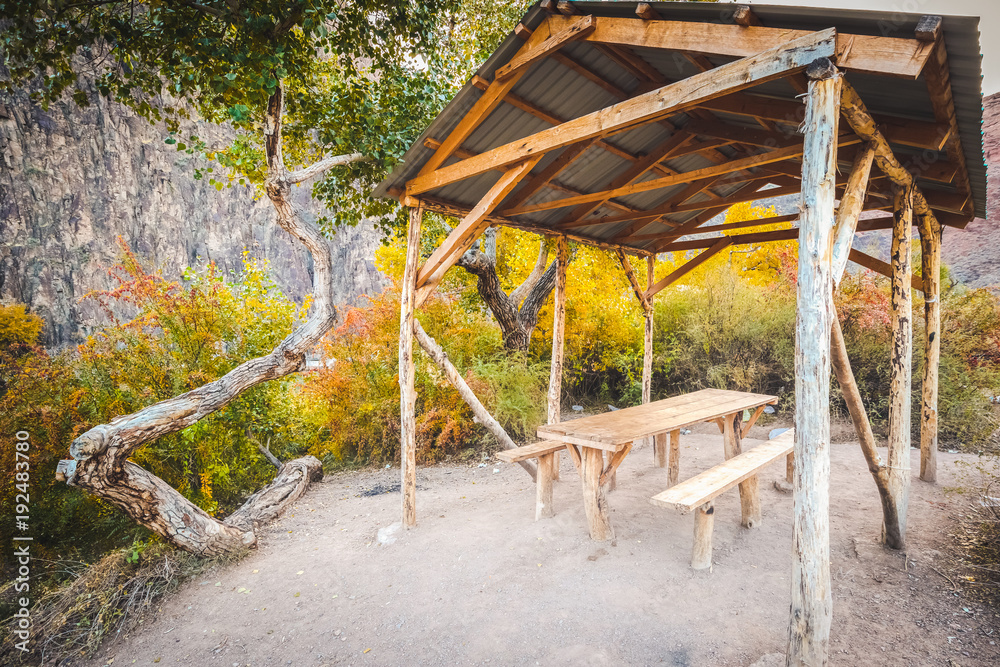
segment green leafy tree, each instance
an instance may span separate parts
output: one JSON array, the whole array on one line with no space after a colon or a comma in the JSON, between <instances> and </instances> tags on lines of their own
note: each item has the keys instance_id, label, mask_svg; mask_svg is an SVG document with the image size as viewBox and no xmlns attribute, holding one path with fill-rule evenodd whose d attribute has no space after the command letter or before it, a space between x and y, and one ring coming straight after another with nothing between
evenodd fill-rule
<instances>
[{"instance_id":1,"label":"green leafy tree","mask_svg":"<svg viewBox=\"0 0 1000 667\"><path fill-rule=\"evenodd\" d=\"M81 106L90 102L90 81L99 95L121 102L152 121L164 121L178 150L203 152L264 192L275 208L277 224L308 248L314 258L314 304L308 319L265 354L247 360L219 378L79 434L69 449L74 459L59 466L62 478L95 494L175 544L201 554L225 553L256 542L255 528L293 501L320 471L318 460L308 457L284 463L274 481L223 521L213 518L159 478L127 459L145 444L192 427L252 387L303 369L306 354L336 322L331 283L333 261L322 230L304 219L288 200L291 186L326 175L316 191L333 205L332 223L341 224L356 220L368 205L362 191L396 160L413 135L450 95L454 73L480 56L467 37L469 10L458 10L452 1L222 0L162 2L26 0L0 3L5 24L0 43L7 75L1 84L9 89L27 87L42 106L68 94ZM195 136L179 136L180 120L192 114L234 127L238 136L230 146L208 147ZM392 225L391 206L381 210L386 224Z\"/></svg>"}]
</instances>

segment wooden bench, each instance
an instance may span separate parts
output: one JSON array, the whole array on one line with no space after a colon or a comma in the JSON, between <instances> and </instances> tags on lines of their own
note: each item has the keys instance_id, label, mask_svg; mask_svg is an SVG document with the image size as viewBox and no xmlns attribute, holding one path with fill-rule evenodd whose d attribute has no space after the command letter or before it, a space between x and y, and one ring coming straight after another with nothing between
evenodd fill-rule
<instances>
[{"instance_id":1,"label":"wooden bench","mask_svg":"<svg viewBox=\"0 0 1000 667\"><path fill-rule=\"evenodd\" d=\"M694 544L691 564L694 569L710 568L712 560L712 533L714 521L714 498L737 485L752 480L756 486L756 476L758 472L783 456L787 458L786 475L791 482L791 465L794 443L794 429L790 429L773 439L761 444L652 497L651 504L677 509L685 513L695 509ZM748 520L747 509L744 505L744 525L751 527L754 523ZM759 517L759 505L755 511Z\"/></svg>"},{"instance_id":2,"label":"wooden bench","mask_svg":"<svg viewBox=\"0 0 1000 667\"><path fill-rule=\"evenodd\" d=\"M496 454L497 458L505 462L514 463L534 458L538 461L536 477L536 504L535 519L553 516L552 499L552 483L555 476L556 453L566 448L566 444L560 441L545 440L511 449L503 450Z\"/></svg>"}]
</instances>

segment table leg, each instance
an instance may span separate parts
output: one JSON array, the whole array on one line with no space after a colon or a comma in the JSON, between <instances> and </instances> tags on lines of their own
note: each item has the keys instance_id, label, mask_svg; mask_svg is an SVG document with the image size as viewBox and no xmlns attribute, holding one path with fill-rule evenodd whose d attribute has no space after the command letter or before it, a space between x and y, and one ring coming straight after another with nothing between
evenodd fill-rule
<instances>
[{"instance_id":1,"label":"table leg","mask_svg":"<svg viewBox=\"0 0 1000 667\"><path fill-rule=\"evenodd\" d=\"M610 521L605 487L601 485L600 481L604 468L604 461L603 450L589 447L582 447L582 455L581 476L583 497L590 535L593 540L603 541L613 537L613 531Z\"/></svg>"},{"instance_id":2,"label":"table leg","mask_svg":"<svg viewBox=\"0 0 1000 667\"><path fill-rule=\"evenodd\" d=\"M607 486L607 492L615 491L617 486L616 471L613 471L608 479ZM605 460L605 468L610 467L614 453L610 451L606 451L604 454Z\"/></svg>"},{"instance_id":3,"label":"table leg","mask_svg":"<svg viewBox=\"0 0 1000 667\"><path fill-rule=\"evenodd\" d=\"M742 524L749 529L759 524L762 518L758 489L758 475L754 475L739 484L742 514ZM725 451L725 456L727 460L741 454L741 437L742 413L736 413L725 416L723 427Z\"/></svg>"},{"instance_id":4,"label":"table leg","mask_svg":"<svg viewBox=\"0 0 1000 667\"><path fill-rule=\"evenodd\" d=\"M554 515L552 504L553 488L553 471L555 460L555 452L538 456L538 462L536 480L536 508L535 519L536 521L544 517L550 517Z\"/></svg>"},{"instance_id":5,"label":"table leg","mask_svg":"<svg viewBox=\"0 0 1000 667\"><path fill-rule=\"evenodd\" d=\"M560 480L560 467L561 463L560 456L560 451L553 452L552 478L555 482Z\"/></svg>"},{"instance_id":6,"label":"table leg","mask_svg":"<svg viewBox=\"0 0 1000 667\"><path fill-rule=\"evenodd\" d=\"M656 466L662 468L666 466L667 450L667 445L666 443L667 433L659 433L654 436L654 460Z\"/></svg>"},{"instance_id":7,"label":"table leg","mask_svg":"<svg viewBox=\"0 0 1000 667\"><path fill-rule=\"evenodd\" d=\"M677 485L679 477L679 448L680 430L675 430L670 432L670 446L668 476L668 487Z\"/></svg>"}]
</instances>

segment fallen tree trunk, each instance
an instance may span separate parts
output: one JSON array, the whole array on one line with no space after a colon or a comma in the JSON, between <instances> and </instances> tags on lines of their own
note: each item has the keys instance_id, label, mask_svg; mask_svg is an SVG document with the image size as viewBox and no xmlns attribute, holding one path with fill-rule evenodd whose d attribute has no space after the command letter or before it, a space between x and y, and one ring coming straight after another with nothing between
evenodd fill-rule
<instances>
[{"instance_id":1,"label":"fallen tree trunk","mask_svg":"<svg viewBox=\"0 0 1000 667\"><path fill-rule=\"evenodd\" d=\"M256 528L274 518L299 497L311 482L322 477L322 465L311 455L285 463L270 484L250 497L242 507L222 522L200 509L163 481L127 459L142 445L186 428L230 403L246 390L267 381L280 378L304 368L306 354L336 322L337 316L332 299L332 257L321 231L305 221L288 199L291 186L334 166L364 159L356 154L328 158L301 171L288 173L283 164L281 130L283 90L280 84L268 102L264 126L268 176L264 187L277 213L277 223L310 251L313 259L314 306L311 316L266 356L248 360L219 379L191 391L95 427L75 439L69 449L74 460L60 462L56 477L114 504L127 515L180 548L200 555L220 555L256 545Z\"/></svg>"},{"instance_id":2,"label":"fallen tree trunk","mask_svg":"<svg viewBox=\"0 0 1000 667\"><path fill-rule=\"evenodd\" d=\"M518 446L512 440L499 423L490 414L475 395L455 366L451 363L442 347L433 340L422 327L419 321L414 318L414 333L419 344L443 371L448 379L471 409L478 420L507 449L512 449ZM537 472L535 465L527 461L519 461L519 465L531 475L533 481L536 480Z\"/></svg>"}]
</instances>

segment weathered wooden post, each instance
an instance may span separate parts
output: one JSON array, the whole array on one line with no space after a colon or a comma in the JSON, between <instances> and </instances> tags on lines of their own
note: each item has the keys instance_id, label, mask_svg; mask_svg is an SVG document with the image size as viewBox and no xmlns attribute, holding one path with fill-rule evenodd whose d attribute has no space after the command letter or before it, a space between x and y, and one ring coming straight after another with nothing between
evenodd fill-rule
<instances>
[{"instance_id":1,"label":"weathered wooden post","mask_svg":"<svg viewBox=\"0 0 1000 667\"><path fill-rule=\"evenodd\" d=\"M922 390L922 407L920 436L921 456L920 479L929 482L936 482L938 435L938 378L940 359L941 308L940 303L941 225L927 216L920 218L920 236L922 251L922 276L924 292L925 333L924 342L924 360Z\"/></svg>"},{"instance_id":2,"label":"weathered wooden post","mask_svg":"<svg viewBox=\"0 0 1000 667\"><path fill-rule=\"evenodd\" d=\"M762 519L762 512L759 497L759 484L757 474L739 483L739 490L741 501L742 526L752 528L758 526ZM734 413L723 418L724 453L727 460L735 457L742 453L741 435L742 413Z\"/></svg>"},{"instance_id":3,"label":"weathered wooden post","mask_svg":"<svg viewBox=\"0 0 1000 667\"><path fill-rule=\"evenodd\" d=\"M415 419L415 407L416 395L414 383L415 375L413 359L413 346L417 272L419 259L420 239L423 211L422 206L411 207L407 237L407 250L401 289L399 349L399 374L401 418L400 442L401 446L401 473L402 525L408 529L416 526Z\"/></svg>"},{"instance_id":4,"label":"weathered wooden post","mask_svg":"<svg viewBox=\"0 0 1000 667\"><path fill-rule=\"evenodd\" d=\"M912 292L910 276L911 270L911 248L913 213L913 185L896 187L894 202L894 220L891 257L892 272L891 287L891 317L892 339L888 447L888 485L895 503L899 529L898 541L894 543L890 534L883 529L883 540L890 548L905 549L905 540L910 473L912 358Z\"/></svg>"},{"instance_id":5,"label":"weathered wooden post","mask_svg":"<svg viewBox=\"0 0 1000 667\"><path fill-rule=\"evenodd\" d=\"M560 236L557 243L556 254L557 273L554 294L552 344L552 354L547 402L548 412L548 423L559 423L561 419L561 388L563 369L566 297L566 277L568 257L568 244L565 236ZM552 479L559 480L560 455L558 451L552 454L552 460L550 468Z\"/></svg>"},{"instance_id":6,"label":"weathered wooden post","mask_svg":"<svg viewBox=\"0 0 1000 667\"><path fill-rule=\"evenodd\" d=\"M836 158L842 78L827 58L821 58L810 65L806 72L810 79L806 105L799 242L796 341L795 418L792 587L786 666L816 667L827 664L832 605L829 568L829 414L830 328L833 315L831 261L836 191Z\"/></svg>"},{"instance_id":7,"label":"weathered wooden post","mask_svg":"<svg viewBox=\"0 0 1000 667\"><path fill-rule=\"evenodd\" d=\"M644 346L642 388L642 404L648 404L651 399L651 383L653 352L653 334L654 318L652 298L641 303L644 313ZM665 460L665 441L658 436L651 437L656 462L661 468ZM655 255L649 255L647 259L647 290L651 289L654 283Z\"/></svg>"}]
</instances>

